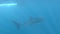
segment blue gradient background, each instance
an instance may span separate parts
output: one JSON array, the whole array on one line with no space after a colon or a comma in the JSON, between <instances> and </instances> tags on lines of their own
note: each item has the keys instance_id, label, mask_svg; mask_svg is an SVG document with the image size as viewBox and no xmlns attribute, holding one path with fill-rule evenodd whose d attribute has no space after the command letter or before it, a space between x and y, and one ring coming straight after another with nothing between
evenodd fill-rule
<instances>
[{"instance_id":1,"label":"blue gradient background","mask_svg":"<svg viewBox=\"0 0 60 34\"><path fill-rule=\"evenodd\" d=\"M10 6L10 7L0 7L0 34L60 34L60 0L10 0L10 1L14 1L17 2L18 4L17 6ZM45 20L43 22L40 22L40 24L37 23L37 24L33 24L33 25L27 25L27 26L23 25L22 24L24 24L25 22L28 22L29 23L29 21L28 20L30 19L30 16L32 16L34 18L36 17L37 18L37 17L41 17L42 15L43 19ZM18 22L21 23L21 25L20 25L20 30L17 30L17 28L16 25L12 22L14 20ZM0 2L4 2L5 0L0 0ZM7 0L6 0L7 1ZM8 0L9 1L9 0Z\"/></svg>"}]
</instances>

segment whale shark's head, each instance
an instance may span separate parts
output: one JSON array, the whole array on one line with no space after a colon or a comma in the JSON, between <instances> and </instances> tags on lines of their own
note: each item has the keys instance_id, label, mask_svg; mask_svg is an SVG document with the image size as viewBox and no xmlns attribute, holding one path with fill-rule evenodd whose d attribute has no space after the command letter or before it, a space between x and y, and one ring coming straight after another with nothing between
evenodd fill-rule
<instances>
[{"instance_id":1,"label":"whale shark's head","mask_svg":"<svg viewBox=\"0 0 60 34\"><path fill-rule=\"evenodd\" d=\"M42 22L42 19L40 18L34 18L30 21L33 23L37 23Z\"/></svg>"},{"instance_id":2,"label":"whale shark's head","mask_svg":"<svg viewBox=\"0 0 60 34\"><path fill-rule=\"evenodd\" d=\"M40 18L32 18L31 16L30 21L31 24L37 23L39 23L43 22L43 18L39 17Z\"/></svg>"}]
</instances>

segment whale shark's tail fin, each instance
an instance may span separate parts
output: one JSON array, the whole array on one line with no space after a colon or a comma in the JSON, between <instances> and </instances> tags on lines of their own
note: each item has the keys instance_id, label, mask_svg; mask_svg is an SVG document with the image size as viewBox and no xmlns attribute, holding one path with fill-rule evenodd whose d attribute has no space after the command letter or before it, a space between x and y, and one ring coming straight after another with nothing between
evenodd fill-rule
<instances>
[{"instance_id":1,"label":"whale shark's tail fin","mask_svg":"<svg viewBox=\"0 0 60 34\"><path fill-rule=\"evenodd\" d=\"M20 28L20 23L16 22L17 21L12 21L16 26L19 31Z\"/></svg>"}]
</instances>

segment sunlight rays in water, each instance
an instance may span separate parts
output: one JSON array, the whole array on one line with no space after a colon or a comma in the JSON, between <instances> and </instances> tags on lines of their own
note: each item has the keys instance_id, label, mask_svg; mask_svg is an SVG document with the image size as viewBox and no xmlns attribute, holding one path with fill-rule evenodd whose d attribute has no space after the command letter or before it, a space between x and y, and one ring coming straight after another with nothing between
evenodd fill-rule
<instances>
[{"instance_id":1,"label":"sunlight rays in water","mask_svg":"<svg viewBox=\"0 0 60 34\"><path fill-rule=\"evenodd\" d=\"M0 7L5 6L7 7L12 6L16 6L18 4L16 3L7 3L5 4L0 4Z\"/></svg>"}]
</instances>

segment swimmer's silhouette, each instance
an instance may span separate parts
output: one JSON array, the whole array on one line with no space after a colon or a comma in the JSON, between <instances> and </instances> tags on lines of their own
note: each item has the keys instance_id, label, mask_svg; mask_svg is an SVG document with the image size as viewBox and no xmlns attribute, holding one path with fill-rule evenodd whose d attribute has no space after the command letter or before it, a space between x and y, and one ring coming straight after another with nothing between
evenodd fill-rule
<instances>
[{"instance_id":1,"label":"swimmer's silhouette","mask_svg":"<svg viewBox=\"0 0 60 34\"><path fill-rule=\"evenodd\" d=\"M19 31L20 28L20 23L16 22L17 21L12 21L16 26Z\"/></svg>"}]
</instances>

